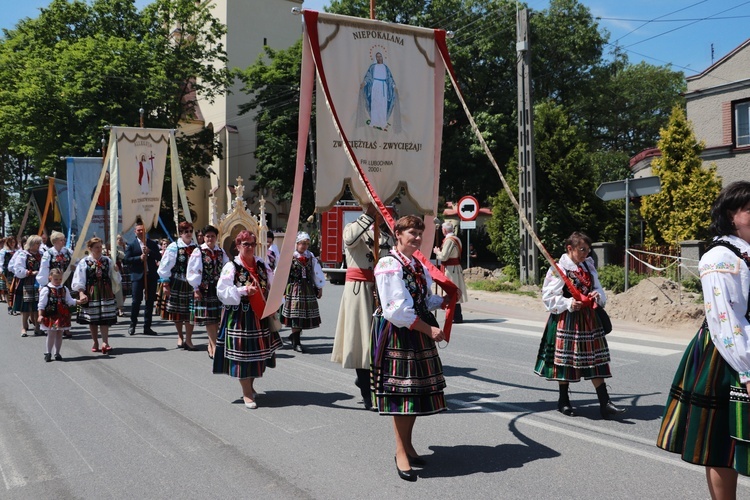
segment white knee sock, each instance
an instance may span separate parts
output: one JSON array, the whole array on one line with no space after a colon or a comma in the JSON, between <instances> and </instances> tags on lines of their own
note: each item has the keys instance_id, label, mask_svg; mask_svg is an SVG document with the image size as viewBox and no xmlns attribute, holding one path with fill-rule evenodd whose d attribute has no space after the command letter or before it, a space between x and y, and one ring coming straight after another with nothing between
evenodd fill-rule
<instances>
[{"instance_id":1,"label":"white knee sock","mask_svg":"<svg viewBox=\"0 0 750 500\"><path fill-rule=\"evenodd\" d=\"M60 351L63 338L63 334L62 336L63 331L61 330L57 330L55 336L55 354L60 354Z\"/></svg>"},{"instance_id":2,"label":"white knee sock","mask_svg":"<svg viewBox=\"0 0 750 500\"><path fill-rule=\"evenodd\" d=\"M46 349L45 354L51 353L52 348L54 344L55 339L54 337L53 330L48 330L46 340Z\"/></svg>"}]
</instances>

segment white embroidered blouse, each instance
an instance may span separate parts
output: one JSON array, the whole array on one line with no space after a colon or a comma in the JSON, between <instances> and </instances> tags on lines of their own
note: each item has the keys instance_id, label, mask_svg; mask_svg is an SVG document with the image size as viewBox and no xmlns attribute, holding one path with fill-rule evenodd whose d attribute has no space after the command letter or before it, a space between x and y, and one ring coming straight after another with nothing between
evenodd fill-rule
<instances>
[{"instance_id":1,"label":"white embroidered blouse","mask_svg":"<svg viewBox=\"0 0 750 500\"><path fill-rule=\"evenodd\" d=\"M746 263L727 247L717 246L708 251L700 260L699 269L704 299L704 305L708 327L715 347L730 366L739 373L740 380L743 384L750 381L750 324L745 316L747 312L750 289L750 271ZM719 238L732 244L743 252L750 254L750 244L735 236L726 236Z\"/></svg>"}]
</instances>

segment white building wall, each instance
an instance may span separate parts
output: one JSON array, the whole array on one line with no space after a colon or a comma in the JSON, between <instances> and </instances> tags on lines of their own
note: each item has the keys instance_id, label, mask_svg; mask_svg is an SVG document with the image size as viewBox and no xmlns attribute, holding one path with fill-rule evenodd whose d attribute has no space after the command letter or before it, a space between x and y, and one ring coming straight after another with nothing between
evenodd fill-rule
<instances>
[{"instance_id":1,"label":"white building wall","mask_svg":"<svg viewBox=\"0 0 750 500\"><path fill-rule=\"evenodd\" d=\"M244 179L246 201L250 210L257 214L258 208L257 199L253 192L254 184L248 179L256 172L257 164L254 154L256 146L256 132L255 111L239 116L239 106L250 101L250 97L241 91L242 83L238 81L231 87L230 93L216 98L213 103L199 98L200 106L206 125L212 124L214 130L224 147L224 159L214 161L210 168L215 172L209 179L196 183L196 189L189 194L198 216L196 225L210 222L213 216L208 199L209 192L215 188L218 215L229 211L232 195L230 187L236 185L238 175ZM227 32L222 41L226 50L229 69L245 69L256 61L258 56L264 53L264 43L274 49L286 49L300 39L302 31L302 18L291 13L292 7L302 7L302 0L208 0L208 4L213 6L211 14L227 26ZM282 211L273 200L268 200L266 208L273 220L273 227L278 227L277 214Z\"/></svg>"}]
</instances>

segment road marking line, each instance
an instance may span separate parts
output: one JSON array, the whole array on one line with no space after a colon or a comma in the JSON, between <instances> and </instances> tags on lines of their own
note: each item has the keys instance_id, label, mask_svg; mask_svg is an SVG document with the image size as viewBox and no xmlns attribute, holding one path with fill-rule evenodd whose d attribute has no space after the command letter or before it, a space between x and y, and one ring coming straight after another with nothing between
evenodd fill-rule
<instances>
[{"instance_id":1,"label":"road marking line","mask_svg":"<svg viewBox=\"0 0 750 500\"><path fill-rule=\"evenodd\" d=\"M640 354L659 356L667 356L675 354L680 354L684 350L669 349L665 348L626 343L608 340L608 344L610 349ZM544 325L540 325L539 331L531 331L512 327L515 321L505 326L500 326L477 324L472 324L472 327L495 332L510 333L537 338L541 338L541 332Z\"/></svg>"},{"instance_id":2,"label":"road marking line","mask_svg":"<svg viewBox=\"0 0 750 500\"><path fill-rule=\"evenodd\" d=\"M536 413L519 406L499 402L491 400L480 400L470 403L453 399L447 399L450 403L469 410L477 411L507 420L512 421L518 418L519 422L551 432L564 435L575 439L584 441L636 455L656 461L696 472L704 468L672 457L673 454L663 455L639 449L626 445L612 442L612 441L538 421L533 418L522 418L526 416L536 416ZM475 404L478 402L495 405L510 410L512 414L508 412L500 412ZM750 487L750 479L740 477L738 483L745 487ZM628 435L626 440L641 442L646 440ZM595 428L596 433L611 434L607 430ZM656 446L654 441L646 441L646 445Z\"/></svg>"}]
</instances>

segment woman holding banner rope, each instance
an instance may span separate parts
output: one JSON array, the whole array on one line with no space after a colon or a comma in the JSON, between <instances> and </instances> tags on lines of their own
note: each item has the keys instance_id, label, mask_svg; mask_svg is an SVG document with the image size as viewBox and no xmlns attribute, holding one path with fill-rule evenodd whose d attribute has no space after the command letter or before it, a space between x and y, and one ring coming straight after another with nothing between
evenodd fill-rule
<instances>
[{"instance_id":1,"label":"woman holding banner rope","mask_svg":"<svg viewBox=\"0 0 750 500\"><path fill-rule=\"evenodd\" d=\"M602 325L595 311L595 307L603 307L606 302L606 296L598 278L593 259L589 255L592 241L585 233L575 232L565 241L566 253L560 259L556 270L549 268L542 289L542 298L547 309L551 313L543 335L536 362L535 373L559 384L558 411L568 416L576 416L569 395L569 384L584 378L593 382L599 400L601 417L606 418L626 411L611 403L604 379L612 376L609 368L610 354ZM571 293L570 282L578 293L578 298ZM564 281L559 273L564 273L568 280Z\"/></svg>"}]
</instances>

